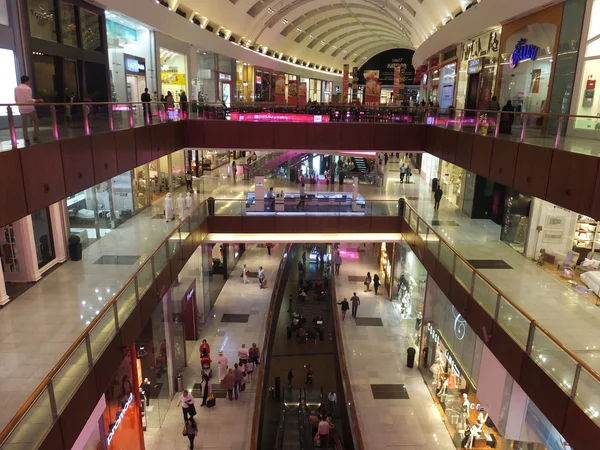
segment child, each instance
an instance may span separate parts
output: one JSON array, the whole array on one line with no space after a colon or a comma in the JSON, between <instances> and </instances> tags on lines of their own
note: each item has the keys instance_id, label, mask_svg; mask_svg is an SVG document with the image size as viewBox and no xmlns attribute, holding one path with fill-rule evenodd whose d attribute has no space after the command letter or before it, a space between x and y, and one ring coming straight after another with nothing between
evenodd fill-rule
<instances>
[{"instance_id":1,"label":"child","mask_svg":"<svg viewBox=\"0 0 600 450\"><path fill-rule=\"evenodd\" d=\"M252 379L252 374L254 370L254 363L251 359L246 365L245 367L247 376L247 380L249 384L250 383Z\"/></svg>"}]
</instances>

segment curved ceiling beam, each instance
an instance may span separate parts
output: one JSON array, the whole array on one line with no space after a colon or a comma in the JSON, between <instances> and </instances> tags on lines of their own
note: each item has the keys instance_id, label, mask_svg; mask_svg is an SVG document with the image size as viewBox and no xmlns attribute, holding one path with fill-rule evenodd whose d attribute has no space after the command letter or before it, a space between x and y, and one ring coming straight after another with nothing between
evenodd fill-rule
<instances>
[{"instance_id":1,"label":"curved ceiling beam","mask_svg":"<svg viewBox=\"0 0 600 450\"><path fill-rule=\"evenodd\" d=\"M366 45L371 42L374 41L381 43L384 42L397 46L399 44L395 41L390 39L383 39L378 36L373 36L369 37L358 37L349 41L336 49L330 56L333 57L337 57L340 53L344 52L344 54L353 52L350 48L354 43L360 42L360 45Z\"/></svg>"},{"instance_id":2,"label":"curved ceiling beam","mask_svg":"<svg viewBox=\"0 0 600 450\"><path fill-rule=\"evenodd\" d=\"M373 32L363 26L365 25L375 27L382 25L375 20L375 22L367 21L348 23L344 23L328 29L315 36L314 34L302 32L296 37L295 42L300 44L308 38L310 41L307 45L310 49L314 41L318 42L325 39L334 40L342 36L337 33L344 32L359 32L361 31L371 33ZM384 29L387 35L393 36L400 40L404 40L404 37L391 28L386 27L382 27L382 32Z\"/></svg>"},{"instance_id":3,"label":"curved ceiling beam","mask_svg":"<svg viewBox=\"0 0 600 450\"><path fill-rule=\"evenodd\" d=\"M357 40L353 40L353 42L349 42L342 50L347 50L348 54L344 56L344 59L348 59L349 55L354 54L361 56L360 53L363 52L363 49L368 47L364 41ZM392 41L385 41L385 42L393 45L399 48L403 48L396 42ZM369 41L376 39L376 42L383 43L382 39L374 35Z\"/></svg>"},{"instance_id":4,"label":"curved ceiling beam","mask_svg":"<svg viewBox=\"0 0 600 450\"><path fill-rule=\"evenodd\" d=\"M386 50L394 49L399 47L387 44L376 43L376 44L363 48L352 61L353 63L357 63L362 60L367 61L372 57ZM345 56L344 60L348 60L349 58Z\"/></svg>"},{"instance_id":5,"label":"curved ceiling beam","mask_svg":"<svg viewBox=\"0 0 600 450\"><path fill-rule=\"evenodd\" d=\"M332 33L323 33L310 41L307 46L307 47L311 49L315 47L321 42L326 41L330 44L339 46L340 43L345 39L352 36L365 35L373 35L374 32L358 24L356 25L342 27L336 30ZM385 37L395 39L399 42L403 41L402 37L396 34L390 32L385 34ZM341 34L335 35L336 32L342 30L347 30L350 28L355 28L357 25L361 28L351 30Z\"/></svg>"}]
</instances>

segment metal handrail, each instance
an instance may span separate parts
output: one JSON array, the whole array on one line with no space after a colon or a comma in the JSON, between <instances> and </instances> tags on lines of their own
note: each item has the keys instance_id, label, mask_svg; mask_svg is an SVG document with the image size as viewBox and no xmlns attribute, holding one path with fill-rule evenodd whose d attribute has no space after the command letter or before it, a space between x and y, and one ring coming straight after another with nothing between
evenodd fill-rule
<instances>
[{"instance_id":1,"label":"metal handrail","mask_svg":"<svg viewBox=\"0 0 600 450\"><path fill-rule=\"evenodd\" d=\"M470 270L474 274L480 277L498 295L497 302L502 298L530 322L530 328L527 341L531 343L533 336L533 329L537 328L558 347L563 351L578 365L587 371L596 381L600 383L600 375L585 362L566 347L544 327L538 323L535 319L522 308L508 297L505 293L490 280L473 266L449 243L426 222L416 211L411 205L406 202L409 212L408 219L404 218L412 230L411 218L413 212L417 218L417 225L414 231L417 235L421 235L419 228L419 223L423 223L427 228L427 236L430 232L435 235L438 240L446 245L453 254L455 258L459 258ZM576 395L577 383L573 383L573 392L571 393L572 399ZM526 349L527 354L531 354L531 349ZM497 316L493 318L497 321ZM456 267L455 262L452 266ZM474 293L470 292L471 296ZM498 306L495 310L498 311ZM454 275L454 271L451 275Z\"/></svg>"},{"instance_id":2,"label":"metal handrail","mask_svg":"<svg viewBox=\"0 0 600 450\"><path fill-rule=\"evenodd\" d=\"M260 406L262 402L262 397L265 384L269 381L264 379L264 375L266 356L268 353L269 331L273 317L273 311L281 280L282 270L285 266L292 244L288 244L285 250L276 274L268 310L265 331L260 359L261 363L259 367L257 380L259 380L255 394L255 399L251 430L250 443L250 450L255 450L261 447L257 441L258 436L257 431L259 427L260 417Z\"/></svg>"},{"instance_id":3,"label":"metal handrail","mask_svg":"<svg viewBox=\"0 0 600 450\"><path fill-rule=\"evenodd\" d=\"M152 264L154 256L165 246L165 251L168 251L168 242L175 234L180 232L184 225L189 222L194 214L201 210L206 204L208 200L204 200L192 210L188 216L184 218L177 228L167 235L145 261L123 285L110 300L90 322L90 323L55 365L17 412L10 421L0 433L0 445L4 445L5 442L43 391L48 387L55 375L59 372L75 351L88 337L95 327L116 304L118 300L125 291L138 276L142 270L146 268L147 264ZM154 281L156 275L153 270L152 274ZM170 258L167 252L167 260Z\"/></svg>"},{"instance_id":4,"label":"metal handrail","mask_svg":"<svg viewBox=\"0 0 600 450\"><path fill-rule=\"evenodd\" d=\"M352 424L352 434L354 442L354 449L364 449L364 442L361 430L355 403L349 380L349 375L342 336L341 330L341 326L337 304L336 286L335 279L335 271L332 270L330 283L334 315L334 328L338 345L338 351L342 372L342 383L347 403L354 421Z\"/></svg>"}]
</instances>

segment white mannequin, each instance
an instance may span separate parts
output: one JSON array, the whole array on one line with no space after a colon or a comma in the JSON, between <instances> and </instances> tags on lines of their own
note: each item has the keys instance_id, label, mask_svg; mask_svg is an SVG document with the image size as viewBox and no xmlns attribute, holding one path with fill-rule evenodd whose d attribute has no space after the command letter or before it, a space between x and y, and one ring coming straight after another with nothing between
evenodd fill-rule
<instances>
[{"instance_id":1,"label":"white mannequin","mask_svg":"<svg viewBox=\"0 0 600 450\"><path fill-rule=\"evenodd\" d=\"M463 420L464 428L466 429L468 421L469 410L470 404L468 397L466 393L463 393L463 399L462 408Z\"/></svg>"},{"instance_id":2,"label":"white mannequin","mask_svg":"<svg viewBox=\"0 0 600 450\"><path fill-rule=\"evenodd\" d=\"M166 195L164 209L165 207L165 212L166 222L168 222L174 218L173 202L171 197L171 193L167 193Z\"/></svg>"},{"instance_id":3,"label":"white mannequin","mask_svg":"<svg viewBox=\"0 0 600 450\"><path fill-rule=\"evenodd\" d=\"M188 215L190 213L193 201L191 194L188 192L185 199L185 206L188 211L187 210Z\"/></svg>"},{"instance_id":4,"label":"white mannequin","mask_svg":"<svg viewBox=\"0 0 600 450\"><path fill-rule=\"evenodd\" d=\"M472 449L475 441L477 439L481 436L481 426L475 425L473 426L472 426L470 430L471 432L466 445L465 448L468 449Z\"/></svg>"},{"instance_id":5,"label":"white mannequin","mask_svg":"<svg viewBox=\"0 0 600 450\"><path fill-rule=\"evenodd\" d=\"M179 219L181 221L183 219L185 207L185 200L183 196L183 194L179 194L178 198L177 199L177 204Z\"/></svg>"},{"instance_id":6,"label":"white mannequin","mask_svg":"<svg viewBox=\"0 0 600 450\"><path fill-rule=\"evenodd\" d=\"M446 394L446 393L448 386L448 380L446 377L443 381L440 391L440 395Z\"/></svg>"}]
</instances>

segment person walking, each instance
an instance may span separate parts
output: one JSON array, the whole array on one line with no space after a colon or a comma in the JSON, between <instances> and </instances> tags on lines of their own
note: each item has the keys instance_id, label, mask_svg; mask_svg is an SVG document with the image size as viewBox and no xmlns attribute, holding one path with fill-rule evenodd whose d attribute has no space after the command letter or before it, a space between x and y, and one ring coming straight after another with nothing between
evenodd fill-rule
<instances>
[{"instance_id":1,"label":"person walking","mask_svg":"<svg viewBox=\"0 0 600 450\"><path fill-rule=\"evenodd\" d=\"M260 266L259 269L258 274L258 278L260 286L260 289L263 289L263 284L265 277L264 271L262 266Z\"/></svg>"},{"instance_id":2,"label":"person walking","mask_svg":"<svg viewBox=\"0 0 600 450\"><path fill-rule=\"evenodd\" d=\"M350 300L352 304L352 317L356 319L358 307L360 304L360 300L354 291L353 296Z\"/></svg>"},{"instance_id":3,"label":"person walking","mask_svg":"<svg viewBox=\"0 0 600 450\"><path fill-rule=\"evenodd\" d=\"M256 344L257 343L253 343L251 348L249 350L249 356L251 361L253 362L255 366L259 366L260 352L259 346L258 348Z\"/></svg>"},{"instance_id":4,"label":"person walking","mask_svg":"<svg viewBox=\"0 0 600 450\"><path fill-rule=\"evenodd\" d=\"M188 418L192 418L196 415L196 411L194 403L194 397L190 394L188 390L184 390L178 401L177 406L182 406L182 410L184 419L184 423L187 422Z\"/></svg>"},{"instance_id":5,"label":"person walking","mask_svg":"<svg viewBox=\"0 0 600 450\"><path fill-rule=\"evenodd\" d=\"M193 450L194 446L194 440L198 433L198 428L196 423L193 418L189 418L185 423L183 431L183 435L187 437L190 443L189 450Z\"/></svg>"},{"instance_id":6,"label":"person walking","mask_svg":"<svg viewBox=\"0 0 600 450\"><path fill-rule=\"evenodd\" d=\"M166 105L167 109L173 109L174 107L174 98L171 92L169 91L168 90L166 97Z\"/></svg>"},{"instance_id":7,"label":"person walking","mask_svg":"<svg viewBox=\"0 0 600 450\"><path fill-rule=\"evenodd\" d=\"M227 373L228 367L228 359L227 357L222 350L220 352L219 350L218 360L218 364L219 382L223 382Z\"/></svg>"},{"instance_id":8,"label":"person walking","mask_svg":"<svg viewBox=\"0 0 600 450\"><path fill-rule=\"evenodd\" d=\"M375 295L378 295L378 289L380 285L380 280L378 274L374 274L373 278L373 282L374 286Z\"/></svg>"},{"instance_id":9,"label":"person walking","mask_svg":"<svg viewBox=\"0 0 600 450\"><path fill-rule=\"evenodd\" d=\"M247 376L247 380L249 384L250 383L252 379L252 375L255 366L253 361L251 360L249 360L246 365L245 367Z\"/></svg>"},{"instance_id":10,"label":"person walking","mask_svg":"<svg viewBox=\"0 0 600 450\"><path fill-rule=\"evenodd\" d=\"M249 276L249 269L248 269L246 264L244 264L242 272L243 278L243 282L244 284L248 284L249 282L248 278Z\"/></svg>"},{"instance_id":11,"label":"person walking","mask_svg":"<svg viewBox=\"0 0 600 450\"><path fill-rule=\"evenodd\" d=\"M319 423L318 428L318 436L320 443L320 447L325 447L329 446L329 439L330 425L326 418L322 418Z\"/></svg>"},{"instance_id":12,"label":"person walking","mask_svg":"<svg viewBox=\"0 0 600 450\"><path fill-rule=\"evenodd\" d=\"M233 374L234 378L234 387L233 391L235 400L238 400L238 397L243 379L243 372L237 363L234 366Z\"/></svg>"},{"instance_id":13,"label":"person walking","mask_svg":"<svg viewBox=\"0 0 600 450\"><path fill-rule=\"evenodd\" d=\"M232 368L229 368L228 371L223 380L223 384L224 384L227 390L228 397L230 401L233 401L233 393L235 386L235 379L234 372Z\"/></svg>"},{"instance_id":14,"label":"person walking","mask_svg":"<svg viewBox=\"0 0 600 450\"><path fill-rule=\"evenodd\" d=\"M267 253L268 251L268 256L271 256L271 250L273 246L273 244L271 243L266 243Z\"/></svg>"},{"instance_id":15,"label":"person walking","mask_svg":"<svg viewBox=\"0 0 600 450\"><path fill-rule=\"evenodd\" d=\"M364 284L366 287L366 291L364 292L369 292L370 290L370 285L372 281L371 277L370 272L367 272L367 274L365 278Z\"/></svg>"},{"instance_id":16,"label":"person walking","mask_svg":"<svg viewBox=\"0 0 600 450\"><path fill-rule=\"evenodd\" d=\"M201 384L203 384L203 400L201 406L206 406L206 403L209 396L212 392L212 384L209 376L205 373L203 373L202 378Z\"/></svg>"},{"instance_id":17,"label":"person walking","mask_svg":"<svg viewBox=\"0 0 600 450\"><path fill-rule=\"evenodd\" d=\"M143 113L145 122L149 124L150 123L152 122L152 118L151 103L152 99L151 96L148 91L148 88L144 88L144 92L141 96L141 101L143 105Z\"/></svg>"},{"instance_id":18,"label":"person walking","mask_svg":"<svg viewBox=\"0 0 600 450\"><path fill-rule=\"evenodd\" d=\"M337 302L337 304L341 305L342 316L342 320L346 320L345 319L346 314L349 309L349 304L346 298L345 298L341 301L343 302Z\"/></svg>"},{"instance_id":19,"label":"person walking","mask_svg":"<svg viewBox=\"0 0 600 450\"><path fill-rule=\"evenodd\" d=\"M236 160L234 160L231 165L231 173L234 179L236 178L237 170L237 165L235 161Z\"/></svg>"},{"instance_id":20,"label":"person walking","mask_svg":"<svg viewBox=\"0 0 600 450\"><path fill-rule=\"evenodd\" d=\"M292 388L293 378L294 378L293 371L291 368L288 373L288 388L290 389Z\"/></svg>"},{"instance_id":21,"label":"person walking","mask_svg":"<svg viewBox=\"0 0 600 450\"><path fill-rule=\"evenodd\" d=\"M31 143L28 132L28 124L30 120L33 124L33 138L35 143L39 143L39 121L34 104L43 102L43 99L34 99L32 96L32 90L30 86L30 78L26 75L21 76L21 83L14 90L14 96L15 102L18 106L20 116L21 114L23 135L24 140L27 145Z\"/></svg>"},{"instance_id":22,"label":"person walking","mask_svg":"<svg viewBox=\"0 0 600 450\"><path fill-rule=\"evenodd\" d=\"M289 302L289 304L287 312L292 312L293 304L293 296L290 294L288 302Z\"/></svg>"},{"instance_id":23,"label":"person walking","mask_svg":"<svg viewBox=\"0 0 600 450\"><path fill-rule=\"evenodd\" d=\"M203 339L199 349L200 354L201 358L205 352L206 354L206 356L210 356L210 346L207 341L206 339Z\"/></svg>"},{"instance_id":24,"label":"person walking","mask_svg":"<svg viewBox=\"0 0 600 450\"><path fill-rule=\"evenodd\" d=\"M339 251L337 251L336 254L334 262L335 264L335 274L338 275L339 275L340 268L342 261L342 259Z\"/></svg>"},{"instance_id":25,"label":"person walking","mask_svg":"<svg viewBox=\"0 0 600 450\"><path fill-rule=\"evenodd\" d=\"M434 195L434 208L435 210L439 210L440 202L442 198L443 194L443 192L440 186L438 185L436 188Z\"/></svg>"},{"instance_id":26,"label":"person walking","mask_svg":"<svg viewBox=\"0 0 600 450\"><path fill-rule=\"evenodd\" d=\"M306 367L306 380L305 384L309 384L312 385L313 383L313 369L312 369L310 364L309 363Z\"/></svg>"},{"instance_id":27,"label":"person walking","mask_svg":"<svg viewBox=\"0 0 600 450\"><path fill-rule=\"evenodd\" d=\"M400 182L403 183L404 181L405 176L406 172L406 167L404 162L400 168Z\"/></svg>"},{"instance_id":28,"label":"person walking","mask_svg":"<svg viewBox=\"0 0 600 450\"><path fill-rule=\"evenodd\" d=\"M329 406L329 412L332 417L334 413L335 404L337 400L337 396L335 392L329 392L328 396Z\"/></svg>"},{"instance_id":29,"label":"person walking","mask_svg":"<svg viewBox=\"0 0 600 450\"><path fill-rule=\"evenodd\" d=\"M242 345L238 351L239 365L243 365L247 363L249 358L249 352L244 343Z\"/></svg>"},{"instance_id":30,"label":"person walking","mask_svg":"<svg viewBox=\"0 0 600 450\"><path fill-rule=\"evenodd\" d=\"M174 219L174 214L173 201L171 197L171 193L167 193L165 199L164 209L166 221L167 222Z\"/></svg>"},{"instance_id":31,"label":"person walking","mask_svg":"<svg viewBox=\"0 0 600 450\"><path fill-rule=\"evenodd\" d=\"M500 111L501 108L499 103L497 100L497 96L493 96L489 104L489 105L488 109L491 111Z\"/></svg>"},{"instance_id":32,"label":"person walking","mask_svg":"<svg viewBox=\"0 0 600 450\"><path fill-rule=\"evenodd\" d=\"M192 173L189 169L186 174L186 188L188 191L192 191L193 190L192 181Z\"/></svg>"},{"instance_id":33,"label":"person walking","mask_svg":"<svg viewBox=\"0 0 600 450\"><path fill-rule=\"evenodd\" d=\"M412 170L409 165L408 167L407 165L405 176L407 185L409 182L410 184L410 178L412 175Z\"/></svg>"},{"instance_id":34,"label":"person walking","mask_svg":"<svg viewBox=\"0 0 600 450\"><path fill-rule=\"evenodd\" d=\"M179 95L181 113L183 119L187 119L188 115L188 101L187 96L183 90Z\"/></svg>"},{"instance_id":35,"label":"person walking","mask_svg":"<svg viewBox=\"0 0 600 450\"><path fill-rule=\"evenodd\" d=\"M299 210L301 206L304 210L305 206L306 193L305 190L305 185L303 182L300 187L299 194L300 201L298 203L296 209Z\"/></svg>"}]
</instances>

